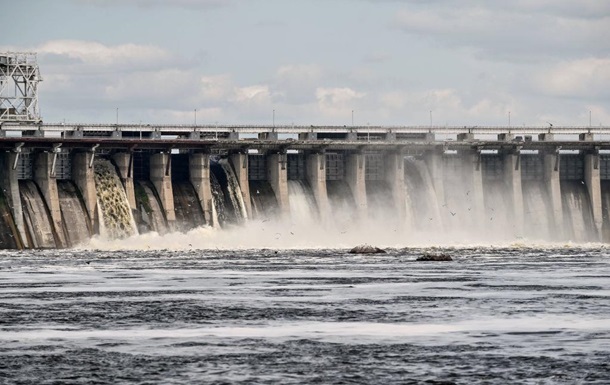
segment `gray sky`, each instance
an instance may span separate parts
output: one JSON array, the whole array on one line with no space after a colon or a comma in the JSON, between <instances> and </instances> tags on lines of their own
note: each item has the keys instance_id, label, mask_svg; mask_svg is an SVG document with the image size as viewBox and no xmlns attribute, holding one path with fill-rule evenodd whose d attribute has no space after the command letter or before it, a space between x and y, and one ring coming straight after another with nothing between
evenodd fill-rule
<instances>
[{"instance_id":1,"label":"gray sky","mask_svg":"<svg viewBox=\"0 0 610 385\"><path fill-rule=\"evenodd\" d=\"M532 124L589 125L589 110L594 125L610 125L610 1L595 0L247 0L0 0L0 50L37 51L44 80L40 87L40 107L45 122L114 122L117 106L122 123L192 123L197 108L197 123L271 123L274 109L276 124L350 124L353 110L355 124L429 125L431 114L434 125L507 125L509 112L512 125Z\"/></svg>"}]
</instances>

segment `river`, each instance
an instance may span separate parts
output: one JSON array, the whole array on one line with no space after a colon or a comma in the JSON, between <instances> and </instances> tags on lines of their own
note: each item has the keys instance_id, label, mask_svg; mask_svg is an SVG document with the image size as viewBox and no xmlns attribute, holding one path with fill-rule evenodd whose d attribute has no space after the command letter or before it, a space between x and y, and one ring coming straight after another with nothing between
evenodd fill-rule
<instances>
[{"instance_id":1,"label":"river","mask_svg":"<svg viewBox=\"0 0 610 385\"><path fill-rule=\"evenodd\" d=\"M610 250L603 245L543 247L530 246L388 249L388 254L371 256L351 255L344 249L276 250L272 249L220 250L64 250L0 252L0 384L64 384L291 383L343 384L348 383L511 384L610 384ZM455 259L451 262L415 262L423 252L445 252Z\"/></svg>"}]
</instances>

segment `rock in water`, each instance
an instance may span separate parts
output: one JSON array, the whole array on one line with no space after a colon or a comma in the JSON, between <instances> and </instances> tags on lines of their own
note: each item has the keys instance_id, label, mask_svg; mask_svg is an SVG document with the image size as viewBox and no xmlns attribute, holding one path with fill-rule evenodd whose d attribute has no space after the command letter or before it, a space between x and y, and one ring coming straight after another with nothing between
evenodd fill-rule
<instances>
[{"instance_id":1,"label":"rock in water","mask_svg":"<svg viewBox=\"0 0 610 385\"><path fill-rule=\"evenodd\" d=\"M423 254L423 255L417 258L416 261L453 261L452 257L450 255L446 254Z\"/></svg>"},{"instance_id":2,"label":"rock in water","mask_svg":"<svg viewBox=\"0 0 610 385\"><path fill-rule=\"evenodd\" d=\"M384 254L387 252L384 250L370 245L364 244L366 245L360 245L355 247L349 251L349 253L354 254Z\"/></svg>"}]
</instances>

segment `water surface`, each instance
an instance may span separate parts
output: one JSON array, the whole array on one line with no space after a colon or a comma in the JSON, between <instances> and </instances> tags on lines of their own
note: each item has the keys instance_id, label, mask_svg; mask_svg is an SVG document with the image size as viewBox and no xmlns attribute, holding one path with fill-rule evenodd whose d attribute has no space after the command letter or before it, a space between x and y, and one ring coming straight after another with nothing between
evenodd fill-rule
<instances>
[{"instance_id":1,"label":"water surface","mask_svg":"<svg viewBox=\"0 0 610 385\"><path fill-rule=\"evenodd\" d=\"M70 250L13 252L0 252L0 383L268 383L453 383L610 384L610 257L605 246L544 248L528 247L442 249L454 257L454 262L415 262L416 257L430 249L394 249L381 256L353 256L345 250L278 250L106 251Z\"/></svg>"}]
</instances>

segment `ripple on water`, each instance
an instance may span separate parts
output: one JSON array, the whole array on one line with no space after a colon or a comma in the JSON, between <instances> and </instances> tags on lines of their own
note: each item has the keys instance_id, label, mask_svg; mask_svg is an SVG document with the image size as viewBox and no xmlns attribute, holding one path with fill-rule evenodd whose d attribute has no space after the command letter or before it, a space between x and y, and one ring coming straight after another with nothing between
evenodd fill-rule
<instances>
[{"instance_id":1,"label":"ripple on water","mask_svg":"<svg viewBox=\"0 0 610 385\"><path fill-rule=\"evenodd\" d=\"M610 383L610 261L605 248L472 248L447 248L457 261L450 264L420 264L413 261L424 249L392 249L387 256L371 258L349 255L343 250L154 251L64 251L1 252L0 257L0 378L13 383L112 383L189 383L196 382L289 383L486 383L495 384L518 383Z\"/></svg>"}]
</instances>

